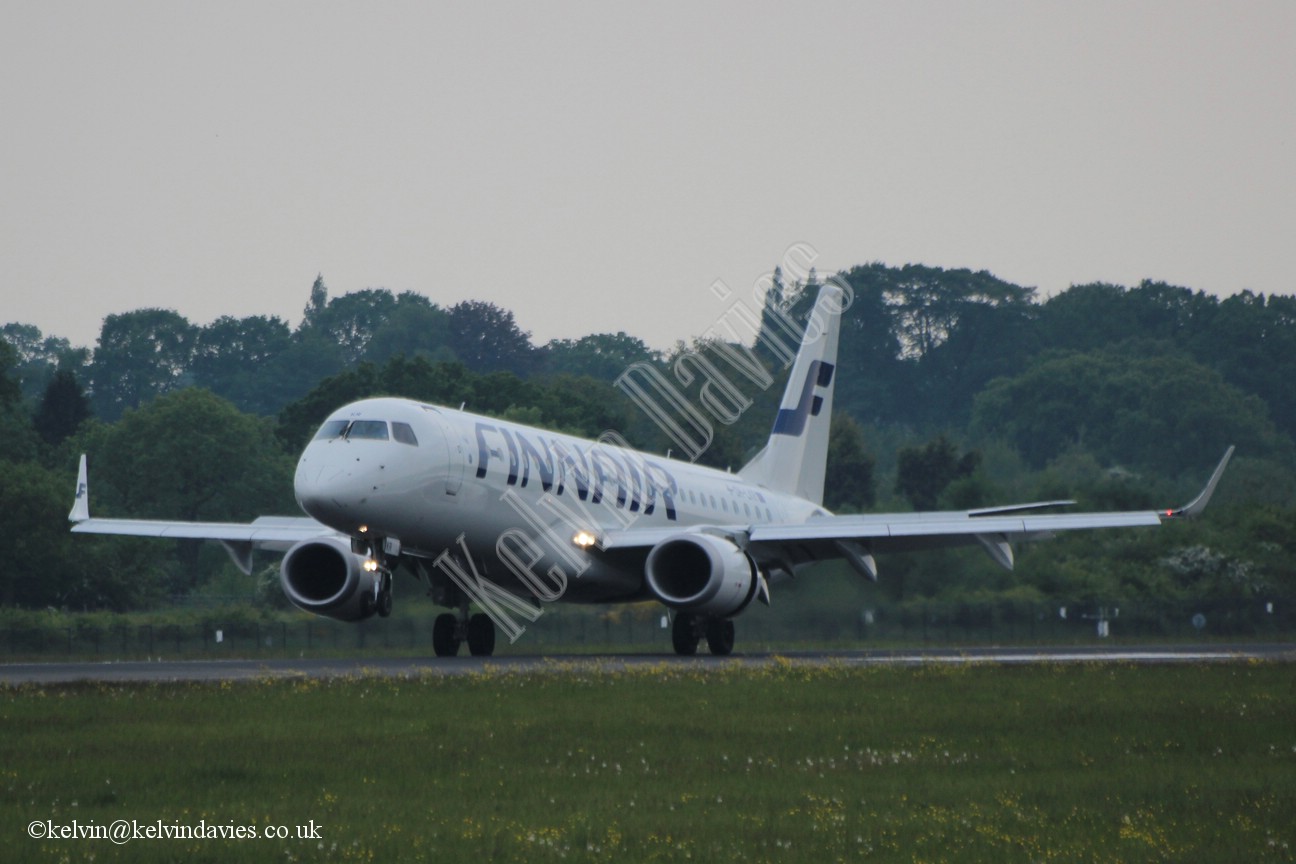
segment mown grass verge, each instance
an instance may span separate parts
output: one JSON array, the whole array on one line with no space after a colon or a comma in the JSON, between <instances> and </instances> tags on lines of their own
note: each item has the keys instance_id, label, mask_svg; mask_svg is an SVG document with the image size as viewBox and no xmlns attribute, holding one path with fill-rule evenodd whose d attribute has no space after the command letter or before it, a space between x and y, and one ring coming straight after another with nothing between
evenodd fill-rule
<instances>
[{"instance_id":1,"label":"mown grass verge","mask_svg":"<svg viewBox=\"0 0 1296 864\"><path fill-rule=\"evenodd\" d=\"M1290 861L1296 852L1296 678L1290 665L1248 663L1138 667L1107 664L896 668L804 666L777 659L756 668L707 669L676 663L621 671L582 661L531 673L498 670L458 677L312 679L213 684L22 686L0 691L0 850L5 861L395 861L408 860L575 861ZM104 830L118 819L157 833L287 827L287 839L50 839L49 829Z\"/></svg>"}]
</instances>

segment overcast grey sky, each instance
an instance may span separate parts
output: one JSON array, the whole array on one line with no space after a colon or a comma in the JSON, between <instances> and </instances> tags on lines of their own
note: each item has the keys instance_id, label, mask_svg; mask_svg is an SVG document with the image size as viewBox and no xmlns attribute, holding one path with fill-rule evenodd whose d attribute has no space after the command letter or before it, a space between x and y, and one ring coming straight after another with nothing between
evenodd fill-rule
<instances>
[{"instance_id":1,"label":"overcast grey sky","mask_svg":"<svg viewBox=\"0 0 1296 864\"><path fill-rule=\"evenodd\" d=\"M104 315L150 306L172 307L200 325L220 315L276 315L296 325L317 272L335 295L368 287L419 291L443 306L473 297L511 308L537 341L622 329L660 348L703 332L724 310L708 288L717 278L744 292L796 242L815 247L821 273L872 261L981 269L1050 294L1095 279L1130 285L1149 277L1219 294L1296 292L1296 2L801 2L626 3L76 2L7 0L0 7L0 323L17 320L92 347Z\"/></svg>"}]
</instances>

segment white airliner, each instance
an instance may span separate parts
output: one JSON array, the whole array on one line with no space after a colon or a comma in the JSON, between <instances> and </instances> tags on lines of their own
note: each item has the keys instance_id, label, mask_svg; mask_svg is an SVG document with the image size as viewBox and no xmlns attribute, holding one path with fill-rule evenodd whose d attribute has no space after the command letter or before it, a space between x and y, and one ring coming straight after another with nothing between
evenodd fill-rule
<instances>
[{"instance_id":1,"label":"white airliner","mask_svg":"<svg viewBox=\"0 0 1296 864\"><path fill-rule=\"evenodd\" d=\"M345 406L328 417L300 457L294 480L296 499L310 518L262 517L248 524L90 518L84 455L71 519L73 532L219 540L244 572L250 572L254 548L284 553L279 579L288 599L303 610L351 622L391 611L393 574L400 570L427 581L434 601L453 610L434 621L433 643L437 656L455 655L464 640L475 656L493 653L497 627L514 640L548 602L619 603L657 600L673 611L673 649L693 655L703 637L714 655L733 651L735 619L755 598L769 604L769 586L814 562L841 558L863 576L877 580L876 554L958 545L980 545L1000 566L1013 567L1013 542L1042 539L1059 531L1157 525L1163 520L1197 515L1205 508L1234 449L1230 447L1201 494L1182 509L1064 514L1037 511L1074 502L1054 501L951 512L832 515L822 505L842 296L839 287L821 288L766 446L736 474L632 450L608 440L592 441L397 397L368 399Z\"/></svg>"}]
</instances>

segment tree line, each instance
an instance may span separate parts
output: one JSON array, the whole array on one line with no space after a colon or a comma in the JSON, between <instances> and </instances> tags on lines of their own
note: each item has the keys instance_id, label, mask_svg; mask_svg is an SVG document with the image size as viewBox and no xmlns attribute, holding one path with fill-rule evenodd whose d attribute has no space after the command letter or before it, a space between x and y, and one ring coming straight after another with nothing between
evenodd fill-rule
<instances>
[{"instance_id":1,"label":"tree line","mask_svg":"<svg viewBox=\"0 0 1296 864\"><path fill-rule=\"evenodd\" d=\"M1078 497L1094 507L1156 506L1197 484L1229 443L1240 448L1221 516L1201 531L1125 539L1099 534L1032 547L1014 575L1000 573L977 560L940 554L884 562L883 590L896 599L982 592L1034 597L1292 591L1294 438L1296 434L1296 349L1296 300L1244 293L1223 299L1162 283L1078 285L1049 299L984 272L870 264L837 274L851 294L840 343L826 505L841 510L965 507L1030 498ZM275 317L222 318L200 327L172 310L144 309L106 317L93 350L16 322L0 328L0 539L11 563L0 577L0 605L130 609L238 583L218 547L68 535L65 518L77 453L90 452L93 507L102 515L219 520L295 512L290 480L296 452L327 413L348 401L376 394L402 395L588 436L613 429L641 448L665 453L671 437L617 385L633 364L648 364L713 422L700 462L736 470L764 441L787 375L789 322L805 322L819 279L786 284L776 269L752 339L706 337L659 353L625 332L535 344L509 311L479 299L442 308L418 293L369 289L334 297L317 277L296 328ZM713 406L723 381L731 386L725 411ZM759 359L762 374L741 366L742 357Z\"/></svg>"},{"instance_id":2,"label":"tree line","mask_svg":"<svg viewBox=\"0 0 1296 864\"><path fill-rule=\"evenodd\" d=\"M206 388L248 413L271 416L303 396L320 381L363 363L381 364L397 355L434 361L457 361L478 372L505 371L524 377L550 371L608 377L621 359L653 356L641 341L621 334L605 334L578 340L555 340L544 346L532 345L530 334L519 328L511 311L474 299L443 308L417 293L366 289L330 299L322 276L314 282L301 322L295 329L276 316L224 317L200 327L173 310L149 308L111 315L104 320L95 348L72 347L66 338L45 335L32 325L8 323L0 331L16 355L13 372L28 400L39 400L61 370L83 383L91 413L108 423L164 394L188 387Z\"/></svg>"}]
</instances>

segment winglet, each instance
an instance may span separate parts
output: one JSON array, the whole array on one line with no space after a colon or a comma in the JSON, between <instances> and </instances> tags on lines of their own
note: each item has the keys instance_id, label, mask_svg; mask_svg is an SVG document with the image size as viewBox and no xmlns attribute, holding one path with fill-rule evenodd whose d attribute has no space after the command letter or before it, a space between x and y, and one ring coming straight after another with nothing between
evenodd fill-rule
<instances>
[{"instance_id":1,"label":"winglet","mask_svg":"<svg viewBox=\"0 0 1296 864\"><path fill-rule=\"evenodd\" d=\"M69 521L76 523L87 521L90 517L88 499L87 464L86 455L82 454L80 458L78 478L76 492L73 506L68 515Z\"/></svg>"},{"instance_id":2,"label":"winglet","mask_svg":"<svg viewBox=\"0 0 1296 864\"><path fill-rule=\"evenodd\" d=\"M1230 445L1205 487L1190 503L1178 509L1167 510L1164 515L1171 518L1190 518L1198 516L1204 511L1214 492L1236 447Z\"/></svg>"}]
</instances>

